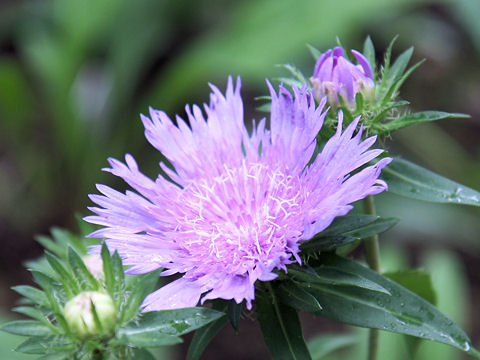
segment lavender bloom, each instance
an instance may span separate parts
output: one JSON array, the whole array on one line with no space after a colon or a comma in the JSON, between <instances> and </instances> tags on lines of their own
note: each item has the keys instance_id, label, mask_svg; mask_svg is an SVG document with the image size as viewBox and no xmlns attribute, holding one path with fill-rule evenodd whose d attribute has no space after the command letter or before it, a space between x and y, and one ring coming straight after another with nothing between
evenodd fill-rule
<instances>
[{"instance_id":1,"label":"lavender bloom","mask_svg":"<svg viewBox=\"0 0 480 360\"><path fill-rule=\"evenodd\" d=\"M371 66L365 56L356 50L351 50L359 65L355 65L345 58L343 49L340 47L335 47L334 49L330 49L320 56L316 63L313 75L310 80L314 87L315 95L318 100L326 96L332 105L338 106L339 102L338 95L342 97L349 107L353 108L355 104L355 96L359 91L370 97L373 93L374 84Z\"/></svg>"},{"instance_id":2,"label":"lavender bloom","mask_svg":"<svg viewBox=\"0 0 480 360\"><path fill-rule=\"evenodd\" d=\"M141 115L148 141L169 159L175 170L160 162L161 167L172 181L160 176L154 181L142 174L132 156L127 154L124 163L109 158L110 167L106 170L124 179L136 192L121 193L103 185L96 186L103 195L91 195L91 200L101 207L90 208L96 215L87 217L86 221L104 226L89 236L105 239L109 248L118 250L130 274L142 274L162 267L166 269L161 275L180 273L185 275L147 296L143 304L145 311L191 307L196 305L203 293L202 301L215 298L232 299L239 303L245 300L249 309L254 298L254 285L257 280L268 281L276 279L275 268L287 271L286 265L301 261L298 255L300 242L325 229L335 217L348 213L352 208L350 203L385 190L387 185L377 177L391 159L385 158L349 177L351 172L372 160L384 151L379 149L368 150L375 141L375 136L361 141L362 128L353 136L359 120L355 119L343 133L341 114L336 134L328 141L323 150L309 166L316 144L315 138L323 124L325 100L317 108L312 94L294 88L294 97L282 86L277 94L269 84L272 101L270 130L265 129L265 118L249 134L245 128L239 78L235 87L230 77L225 97L213 84L210 105L204 105L205 115L198 106L186 107L189 125L177 115L177 127L164 112L150 109L150 118Z\"/></svg>"}]
</instances>

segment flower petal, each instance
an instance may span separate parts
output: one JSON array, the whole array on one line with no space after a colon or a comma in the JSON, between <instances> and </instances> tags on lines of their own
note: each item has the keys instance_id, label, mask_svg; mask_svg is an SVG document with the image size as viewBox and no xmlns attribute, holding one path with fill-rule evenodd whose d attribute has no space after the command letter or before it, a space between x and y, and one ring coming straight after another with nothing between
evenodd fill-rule
<instances>
[{"instance_id":1,"label":"flower petal","mask_svg":"<svg viewBox=\"0 0 480 360\"><path fill-rule=\"evenodd\" d=\"M202 293L205 292L205 287L199 284L194 280L183 277L162 287L158 290L148 295L142 304L143 310L144 312L176 309L192 307L196 306Z\"/></svg>"}]
</instances>

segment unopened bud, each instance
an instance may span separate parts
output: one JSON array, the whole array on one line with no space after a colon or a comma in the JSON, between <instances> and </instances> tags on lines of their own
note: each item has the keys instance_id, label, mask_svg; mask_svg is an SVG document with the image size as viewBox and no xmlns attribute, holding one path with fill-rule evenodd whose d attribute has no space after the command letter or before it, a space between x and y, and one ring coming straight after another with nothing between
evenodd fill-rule
<instances>
[{"instance_id":1,"label":"unopened bud","mask_svg":"<svg viewBox=\"0 0 480 360\"><path fill-rule=\"evenodd\" d=\"M98 280L104 280L103 263L101 256L99 255L87 255L82 258L82 259L89 272Z\"/></svg>"},{"instance_id":2,"label":"unopened bud","mask_svg":"<svg viewBox=\"0 0 480 360\"><path fill-rule=\"evenodd\" d=\"M111 297L106 293L94 291L85 291L68 301L64 308L64 316L72 332L80 338L85 338L90 336L103 335L112 331L115 325L116 315L116 311L114 303ZM99 321L96 321L92 305L93 305ZM96 325L99 323L100 327Z\"/></svg>"},{"instance_id":3,"label":"unopened bud","mask_svg":"<svg viewBox=\"0 0 480 360\"><path fill-rule=\"evenodd\" d=\"M372 100L374 92L374 85L372 69L368 61L363 54L352 49L352 52L358 62L358 66L354 64L347 59L341 46L327 51L319 57L315 66L313 75L310 79L314 88L315 93L315 97L319 100L325 96L327 96L329 104L335 108L339 105L339 97L340 95L350 108L355 108L355 98L358 93L362 93L367 100Z\"/></svg>"}]
</instances>

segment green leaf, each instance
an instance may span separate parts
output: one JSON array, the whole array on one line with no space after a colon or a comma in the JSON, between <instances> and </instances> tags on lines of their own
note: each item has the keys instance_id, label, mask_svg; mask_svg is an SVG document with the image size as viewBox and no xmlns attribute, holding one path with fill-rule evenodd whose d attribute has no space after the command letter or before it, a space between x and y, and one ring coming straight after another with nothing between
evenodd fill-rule
<instances>
[{"instance_id":1,"label":"green leaf","mask_svg":"<svg viewBox=\"0 0 480 360\"><path fill-rule=\"evenodd\" d=\"M308 284L315 283L326 284L336 286L348 286L357 287L390 295L390 292L384 287L356 273L334 266L323 265L314 269L305 267L293 266L289 268L289 276Z\"/></svg>"},{"instance_id":2,"label":"green leaf","mask_svg":"<svg viewBox=\"0 0 480 360\"><path fill-rule=\"evenodd\" d=\"M316 62L320 57L322 54L322 52L316 48L309 44L307 44L307 46L313 57Z\"/></svg>"},{"instance_id":3,"label":"green leaf","mask_svg":"<svg viewBox=\"0 0 480 360\"><path fill-rule=\"evenodd\" d=\"M104 328L102 323L98 315L98 313L95 305L92 299L90 299L90 306L93 316L95 326L98 331L99 334L104 334Z\"/></svg>"},{"instance_id":4,"label":"green leaf","mask_svg":"<svg viewBox=\"0 0 480 360\"><path fill-rule=\"evenodd\" d=\"M309 352L304 339L300 321L296 310L280 302L271 285L267 283L269 291L265 293L258 294L256 302L257 306L258 318L265 342L268 347L273 359L278 359L311 360Z\"/></svg>"},{"instance_id":5,"label":"green leaf","mask_svg":"<svg viewBox=\"0 0 480 360\"><path fill-rule=\"evenodd\" d=\"M271 111L271 103L266 103L261 105L256 108L258 111L263 112L270 113Z\"/></svg>"},{"instance_id":6,"label":"green leaf","mask_svg":"<svg viewBox=\"0 0 480 360\"><path fill-rule=\"evenodd\" d=\"M79 283L81 290L92 290L94 291L99 289L100 285L93 275L89 272L86 266L81 258L75 250L71 247L69 247L67 252L68 262L71 269L75 277Z\"/></svg>"},{"instance_id":7,"label":"green leaf","mask_svg":"<svg viewBox=\"0 0 480 360\"><path fill-rule=\"evenodd\" d=\"M386 218L378 218L373 222L363 226L361 226L356 229L346 232L345 235L353 236L357 239L363 239L369 237L373 235L382 233L386 231L398 223L399 219L392 217Z\"/></svg>"},{"instance_id":8,"label":"green leaf","mask_svg":"<svg viewBox=\"0 0 480 360\"><path fill-rule=\"evenodd\" d=\"M43 336L52 335L52 332L50 328L38 321L34 320L18 320L16 321L9 322L0 326L0 330L2 330L14 334L28 336Z\"/></svg>"},{"instance_id":9,"label":"green leaf","mask_svg":"<svg viewBox=\"0 0 480 360\"><path fill-rule=\"evenodd\" d=\"M11 289L15 291L29 300L34 304L36 304L44 307L49 305L48 299L44 292L42 290L26 285L18 285L20 286L15 286L11 288Z\"/></svg>"},{"instance_id":10,"label":"green leaf","mask_svg":"<svg viewBox=\"0 0 480 360\"><path fill-rule=\"evenodd\" d=\"M148 350L144 349L133 349L133 354L132 359L139 360L156 360L156 356L155 358Z\"/></svg>"},{"instance_id":11,"label":"green leaf","mask_svg":"<svg viewBox=\"0 0 480 360\"><path fill-rule=\"evenodd\" d=\"M403 159L395 158L382 172L382 178L388 183L390 192L406 197L426 201L442 203L454 203L458 204L480 206L480 192L443 177L415 164Z\"/></svg>"},{"instance_id":12,"label":"green leaf","mask_svg":"<svg viewBox=\"0 0 480 360\"><path fill-rule=\"evenodd\" d=\"M48 321L47 317L48 313L39 309L34 307L24 306L19 306L21 307L16 307L12 309L14 311L18 313L23 314L41 322L48 326L54 326Z\"/></svg>"},{"instance_id":13,"label":"green leaf","mask_svg":"<svg viewBox=\"0 0 480 360\"><path fill-rule=\"evenodd\" d=\"M311 239L301 244L301 252L322 251L328 251L350 243L358 239L362 239L385 231L397 223L399 219L393 218L382 218L372 215L363 215L348 215L336 218L332 224L328 228Z\"/></svg>"},{"instance_id":14,"label":"green leaf","mask_svg":"<svg viewBox=\"0 0 480 360\"><path fill-rule=\"evenodd\" d=\"M215 337L226 324L228 320L226 316L223 316L196 331L193 337L189 347L186 359L189 360L196 360L200 358L208 344L212 341Z\"/></svg>"},{"instance_id":15,"label":"green leaf","mask_svg":"<svg viewBox=\"0 0 480 360\"><path fill-rule=\"evenodd\" d=\"M302 254L311 252L324 251L330 251L342 246L349 244L357 240L355 237L347 235L339 235L335 236L315 237L314 238L303 243L300 248Z\"/></svg>"},{"instance_id":16,"label":"green leaf","mask_svg":"<svg viewBox=\"0 0 480 360\"><path fill-rule=\"evenodd\" d=\"M143 313L139 319L136 319L123 327L118 331L119 335L123 335L130 336L134 334L148 333L152 333L156 332L169 335L180 336L197 329L223 316L225 313L205 308L196 307L194 308L189 308L174 310L155 311Z\"/></svg>"},{"instance_id":17,"label":"green leaf","mask_svg":"<svg viewBox=\"0 0 480 360\"><path fill-rule=\"evenodd\" d=\"M45 355L38 358L37 360L67 360L72 359L74 355L71 353L70 353L63 351L59 351L61 352L57 352Z\"/></svg>"},{"instance_id":18,"label":"green leaf","mask_svg":"<svg viewBox=\"0 0 480 360\"><path fill-rule=\"evenodd\" d=\"M63 286L56 280L39 271L33 270L31 272L33 276L36 283L45 291L44 293L48 299L50 307L55 310L59 310L61 306L67 302L68 298L65 293Z\"/></svg>"},{"instance_id":19,"label":"green leaf","mask_svg":"<svg viewBox=\"0 0 480 360\"><path fill-rule=\"evenodd\" d=\"M354 215L348 215L337 217L327 229L320 233L315 236L321 236L343 234L352 231L361 227L372 223L380 217L373 215L356 214Z\"/></svg>"},{"instance_id":20,"label":"green leaf","mask_svg":"<svg viewBox=\"0 0 480 360\"><path fill-rule=\"evenodd\" d=\"M125 306L121 315L121 322L125 322L128 321L139 312L139 308L146 296L153 291L155 286L158 281L159 277L159 271L155 271L144 275L139 275L135 276L132 282L128 284L127 288L129 291L127 292L128 296Z\"/></svg>"},{"instance_id":21,"label":"green leaf","mask_svg":"<svg viewBox=\"0 0 480 360\"><path fill-rule=\"evenodd\" d=\"M125 345L142 348L156 347L167 346L178 344L184 342L180 337L176 336L153 331L149 331L147 332L126 334L122 334L119 340L115 341L115 345Z\"/></svg>"},{"instance_id":22,"label":"green leaf","mask_svg":"<svg viewBox=\"0 0 480 360\"><path fill-rule=\"evenodd\" d=\"M59 259L52 254L46 251L45 256L48 262L52 268L58 276L63 286L68 297L71 298L78 294L81 290L79 285L72 273L68 272L67 270L59 260Z\"/></svg>"},{"instance_id":23,"label":"green leaf","mask_svg":"<svg viewBox=\"0 0 480 360\"><path fill-rule=\"evenodd\" d=\"M307 81L301 71L294 66L290 64L283 64L277 66L282 67L289 71L294 77L297 83L301 84L302 86L307 83Z\"/></svg>"},{"instance_id":24,"label":"green leaf","mask_svg":"<svg viewBox=\"0 0 480 360\"><path fill-rule=\"evenodd\" d=\"M430 274L424 271L416 269L418 270L403 270L385 273L383 275L396 282L418 295L432 304L437 305L437 298L436 293L433 287L432 278ZM408 350L413 359L422 340L418 338L407 335L405 337Z\"/></svg>"},{"instance_id":25,"label":"green leaf","mask_svg":"<svg viewBox=\"0 0 480 360\"><path fill-rule=\"evenodd\" d=\"M68 332L68 326L63 316L63 308L64 304L68 301L68 297L67 297L63 288L56 280L46 275L41 272L33 270L31 272L34 278L35 282L41 286L45 290L44 294L45 294L48 300L47 307L51 309L55 315L57 321L61 328Z\"/></svg>"},{"instance_id":26,"label":"green leaf","mask_svg":"<svg viewBox=\"0 0 480 360\"><path fill-rule=\"evenodd\" d=\"M35 336L28 339L17 347L16 350L17 351L30 354L43 354L61 351L63 352L71 350L75 347L71 339L65 336Z\"/></svg>"},{"instance_id":27,"label":"green leaf","mask_svg":"<svg viewBox=\"0 0 480 360\"><path fill-rule=\"evenodd\" d=\"M298 80L286 77L279 77L274 79L276 80L284 85L284 86L287 85L291 87L303 88L304 84L306 84Z\"/></svg>"},{"instance_id":28,"label":"green leaf","mask_svg":"<svg viewBox=\"0 0 480 360\"><path fill-rule=\"evenodd\" d=\"M35 237L35 240L41 244L44 248L62 257L65 257L66 252L64 247L55 242L49 237L40 235Z\"/></svg>"},{"instance_id":29,"label":"green leaf","mask_svg":"<svg viewBox=\"0 0 480 360\"><path fill-rule=\"evenodd\" d=\"M386 130L383 130L383 124L381 124L385 117L390 113L392 109L399 108L411 104L407 101L403 100L399 100L399 101L392 102L383 106L381 111L376 114L371 121L372 127L370 130L375 134L384 134L382 133Z\"/></svg>"},{"instance_id":30,"label":"green leaf","mask_svg":"<svg viewBox=\"0 0 480 360\"><path fill-rule=\"evenodd\" d=\"M383 73L381 85L383 85L384 81L388 78L390 69L390 63L392 51L394 45L398 37L398 35L396 35L391 41L389 44L385 53L385 57L383 67Z\"/></svg>"},{"instance_id":31,"label":"green leaf","mask_svg":"<svg viewBox=\"0 0 480 360\"><path fill-rule=\"evenodd\" d=\"M398 57L387 73L384 73L384 77L382 79L381 86L382 90L387 92L389 95L391 87L394 87L395 83L401 79L405 71L413 53L413 47L411 47L405 51L401 54Z\"/></svg>"},{"instance_id":32,"label":"green leaf","mask_svg":"<svg viewBox=\"0 0 480 360\"><path fill-rule=\"evenodd\" d=\"M375 79L376 73L376 61L375 50L374 45L369 35L365 40L363 50L363 54L367 59L372 69L372 72Z\"/></svg>"},{"instance_id":33,"label":"green leaf","mask_svg":"<svg viewBox=\"0 0 480 360\"><path fill-rule=\"evenodd\" d=\"M238 304L233 300L232 300L228 302L227 314L230 322L235 331L238 331L239 327L240 319L242 311L243 306L242 303Z\"/></svg>"},{"instance_id":34,"label":"green leaf","mask_svg":"<svg viewBox=\"0 0 480 360\"><path fill-rule=\"evenodd\" d=\"M123 308L124 301L123 301L126 289L125 278L124 270L120 256L116 250L111 257L112 261L113 279L114 283L113 298L115 303L118 307L119 311L123 312Z\"/></svg>"},{"instance_id":35,"label":"green leaf","mask_svg":"<svg viewBox=\"0 0 480 360\"><path fill-rule=\"evenodd\" d=\"M358 326L374 328L410 335L447 344L474 355L475 350L472 350L470 339L459 326L432 305L407 289L383 276L353 261L330 254L322 256L323 265L337 267L349 272L357 274L387 289L393 295L389 296L382 293L369 291L358 287L345 287L326 285L315 283L297 283L317 298L323 309L318 315L338 321Z\"/></svg>"},{"instance_id":36,"label":"green leaf","mask_svg":"<svg viewBox=\"0 0 480 360\"><path fill-rule=\"evenodd\" d=\"M409 76L419 67L425 62L425 59L422 59L422 60L418 62L411 67L405 72L400 77L390 88L387 93L384 100L384 104L385 104L392 100L392 98L396 95L400 88Z\"/></svg>"},{"instance_id":37,"label":"green leaf","mask_svg":"<svg viewBox=\"0 0 480 360\"><path fill-rule=\"evenodd\" d=\"M432 304L436 305L437 301L437 296L433 286L431 274L419 269L413 270L408 269L406 270L401 270L393 272L388 272L383 274L383 275L401 285L426 300Z\"/></svg>"},{"instance_id":38,"label":"green leaf","mask_svg":"<svg viewBox=\"0 0 480 360\"><path fill-rule=\"evenodd\" d=\"M115 279L112 258L108 249L107 245L103 242L101 249L101 255L105 280L105 286L107 291L110 295L116 302L115 297Z\"/></svg>"},{"instance_id":39,"label":"green leaf","mask_svg":"<svg viewBox=\"0 0 480 360\"><path fill-rule=\"evenodd\" d=\"M321 306L316 298L301 287L296 285L294 282L283 282L276 288L276 292L281 302L295 309L310 312L317 312L322 310L322 306Z\"/></svg>"},{"instance_id":40,"label":"green leaf","mask_svg":"<svg viewBox=\"0 0 480 360\"><path fill-rule=\"evenodd\" d=\"M312 356L312 360L320 360L331 353L343 348L356 344L358 341L356 337L352 335L336 334L322 334L314 338L307 343L310 352Z\"/></svg>"},{"instance_id":41,"label":"green leaf","mask_svg":"<svg viewBox=\"0 0 480 360\"><path fill-rule=\"evenodd\" d=\"M450 118L469 118L470 116L466 114L458 113L451 113L439 111L422 111L424 112L411 113L404 115L399 118L395 120L381 125L382 129L389 132L395 130L405 127L424 122L428 122L433 121Z\"/></svg>"},{"instance_id":42,"label":"green leaf","mask_svg":"<svg viewBox=\"0 0 480 360\"><path fill-rule=\"evenodd\" d=\"M85 242L79 237L64 229L54 227L51 229L51 233L55 241L63 247L65 255L68 255L68 246L72 246L76 252L82 255L86 255L87 249ZM60 256L62 254L56 254Z\"/></svg>"}]
</instances>

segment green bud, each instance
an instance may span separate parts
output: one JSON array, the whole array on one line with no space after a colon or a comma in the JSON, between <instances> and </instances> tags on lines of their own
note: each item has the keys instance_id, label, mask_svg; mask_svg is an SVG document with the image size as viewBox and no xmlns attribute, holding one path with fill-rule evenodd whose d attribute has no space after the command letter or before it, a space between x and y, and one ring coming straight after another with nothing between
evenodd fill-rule
<instances>
[{"instance_id":1,"label":"green bud","mask_svg":"<svg viewBox=\"0 0 480 360\"><path fill-rule=\"evenodd\" d=\"M91 336L95 336L107 334L114 329L116 318L116 312L115 305L111 297L106 293L95 291L85 291L70 300L64 307L64 316L72 332L82 339ZM97 318L95 320L95 315L93 310L92 303L94 307Z\"/></svg>"}]
</instances>

